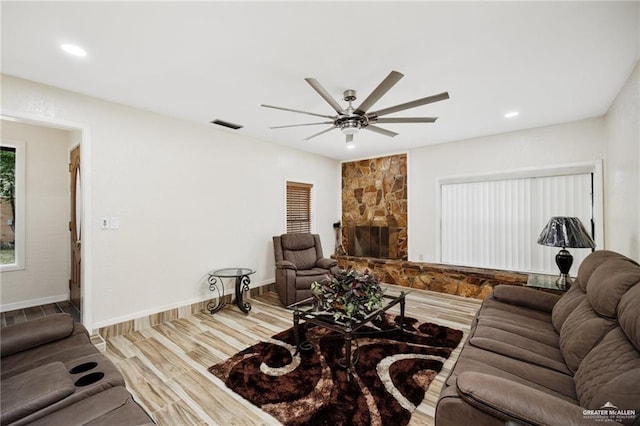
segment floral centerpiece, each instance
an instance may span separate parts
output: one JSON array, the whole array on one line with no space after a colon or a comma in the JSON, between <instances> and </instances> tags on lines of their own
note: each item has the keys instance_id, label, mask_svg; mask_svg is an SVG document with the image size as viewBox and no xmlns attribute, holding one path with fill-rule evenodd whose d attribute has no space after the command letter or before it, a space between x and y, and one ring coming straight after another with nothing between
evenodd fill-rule
<instances>
[{"instance_id":1,"label":"floral centerpiece","mask_svg":"<svg viewBox=\"0 0 640 426\"><path fill-rule=\"evenodd\" d=\"M329 275L320 282L312 282L311 287L311 292L317 299L320 307L332 311L336 320L344 318L350 319L361 319L382 307L382 297L383 291L378 280L366 270L362 273L354 269L342 270L336 274Z\"/></svg>"}]
</instances>

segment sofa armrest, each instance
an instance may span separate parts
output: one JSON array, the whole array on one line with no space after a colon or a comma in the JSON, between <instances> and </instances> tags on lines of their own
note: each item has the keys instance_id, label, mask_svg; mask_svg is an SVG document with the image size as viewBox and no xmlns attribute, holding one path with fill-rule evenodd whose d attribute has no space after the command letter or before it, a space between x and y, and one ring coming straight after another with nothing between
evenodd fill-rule
<instances>
[{"instance_id":1,"label":"sofa armrest","mask_svg":"<svg viewBox=\"0 0 640 426\"><path fill-rule=\"evenodd\" d=\"M277 269L286 269L297 270L297 268L292 262L286 261L282 260L284 261L277 261L275 265Z\"/></svg>"},{"instance_id":2,"label":"sofa armrest","mask_svg":"<svg viewBox=\"0 0 640 426\"><path fill-rule=\"evenodd\" d=\"M456 384L458 393L463 400L473 406L495 417L520 423L536 425L597 425L602 423L583 415L584 408L567 401L519 383L503 378L475 372L464 372L457 375ZM620 424L614 422L606 424Z\"/></svg>"},{"instance_id":3,"label":"sofa armrest","mask_svg":"<svg viewBox=\"0 0 640 426\"><path fill-rule=\"evenodd\" d=\"M337 260L328 258L321 258L317 260L316 265L321 268L324 269L330 269L338 264Z\"/></svg>"},{"instance_id":4,"label":"sofa armrest","mask_svg":"<svg viewBox=\"0 0 640 426\"><path fill-rule=\"evenodd\" d=\"M9 326L3 328L0 334L0 356L3 357L10 355L44 344L59 340L69 336L74 332L74 322L71 315L64 313L44 317L29 321Z\"/></svg>"},{"instance_id":5,"label":"sofa armrest","mask_svg":"<svg viewBox=\"0 0 640 426\"><path fill-rule=\"evenodd\" d=\"M553 307L561 297L558 295L530 288L511 285L497 285L493 291L493 298L501 302L525 307L550 313L552 312Z\"/></svg>"},{"instance_id":6,"label":"sofa armrest","mask_svg":"<svg viewBox=\"0 0 640 426\"><path fill-rule=\"evenodd\" d=\"M75 387L70 375L62 362L53 362L11 377L2 381L2 393L0 397L0 405L2 424L8 424L32 414L65 398L74 393Z\"/></svg>"}]
</instances>

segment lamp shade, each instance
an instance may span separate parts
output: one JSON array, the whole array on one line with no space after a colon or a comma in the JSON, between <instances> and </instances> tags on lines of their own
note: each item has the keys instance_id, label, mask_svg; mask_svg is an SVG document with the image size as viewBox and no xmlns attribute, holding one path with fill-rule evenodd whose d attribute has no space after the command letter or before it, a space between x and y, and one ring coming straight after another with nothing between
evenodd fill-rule
<instances>
[{"instance_id":1,"label":"lamp shade","mask_svg":"<svg viewBox=\"0 0 640 426\"><path fill-rule=\"evenodd\" d=\"M582 223L577 217L552 217L542 231L537 241L538 244L547 246L567 248L594 248L595 244L593 240L587 232Z\"/></svg>"}]
</instances>

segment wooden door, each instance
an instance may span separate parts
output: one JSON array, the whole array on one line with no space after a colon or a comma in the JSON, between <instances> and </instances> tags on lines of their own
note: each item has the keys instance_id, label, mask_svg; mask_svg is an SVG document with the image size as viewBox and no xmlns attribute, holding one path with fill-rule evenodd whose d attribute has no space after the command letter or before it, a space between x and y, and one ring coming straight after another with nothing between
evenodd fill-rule
<instances>
[{"instance_id":1,"label":"wooden door","mask_svg":"<svg viewBox=\"0 0 640 426\"><path fill-rule=\"evenodd\" d=\"M70 236L71 270L69 283L71 303L81 312L81 288L81 248L82 204L81 178L80 169L80 145L71 151L69 168L70 176L70 220L69 224Z\"/></svg>"}]
</instances>

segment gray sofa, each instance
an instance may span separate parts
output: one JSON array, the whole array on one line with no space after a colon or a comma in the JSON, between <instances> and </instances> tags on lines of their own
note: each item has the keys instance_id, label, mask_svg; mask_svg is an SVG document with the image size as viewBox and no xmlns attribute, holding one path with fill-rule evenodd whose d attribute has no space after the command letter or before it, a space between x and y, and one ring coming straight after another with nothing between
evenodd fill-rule
<instances>
[{"instance_id":1,"label":"gray sofa","mask_svg":"<svg viewBox=\"0 0 640 426\"><path fill-rule=\"evenodd\" d=\"M57 314L2 328L0 332L0 389L0 425L7 425L112 425L116 424L129 426L153 424L152 420L133 399L125 387L124 379L113 364L92 345L86 329L80 324L74 322L69 314Z\"/></svg>"},{"instance_id":2,"label":"gray sofa","mask_svg":"<svg viewBox=\"0 0 640 426\"><path fill-rule=\"evenodd\" d=\"M640 426L640 266L631 259L610 251L596 251L588 256L580 266L576 282L562 297L530 288L502 285L496 287L492 295L484 301L473 323L470 335L440 394L436 409L436 426L476 425L503 425L509 421L521 424L547 425L620 424Z\"/></svg>"}]
</instances>

